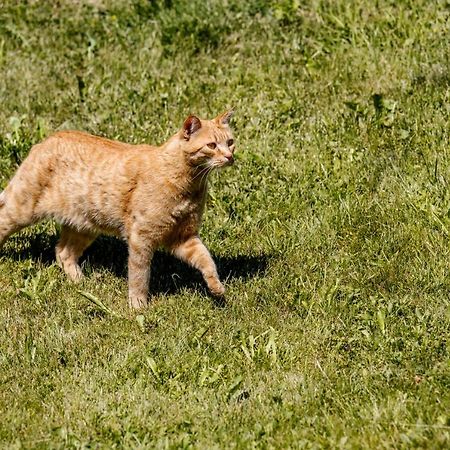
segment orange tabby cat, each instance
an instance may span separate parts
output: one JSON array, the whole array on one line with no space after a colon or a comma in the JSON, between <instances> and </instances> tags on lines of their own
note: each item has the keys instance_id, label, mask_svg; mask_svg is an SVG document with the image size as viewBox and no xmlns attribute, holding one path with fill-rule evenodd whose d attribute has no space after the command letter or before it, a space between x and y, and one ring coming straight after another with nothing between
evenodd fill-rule
<instances>
[{"instance_id":1,"label":"orange tabby cat","mask_svg":"<svg viewBox=\"0 0 450 450\"><path fill-rule=\"evenodd\" d=\"M213 169L233 164L234 140L229 126L232 110L212 120L202 120L192 115L186 119L181 130L160 147L145 145L131 145L75 131L58 132L32 148L8 186L0 195L0 246L11 233L45 218L52 218L61 223L61 236L56 248L57 262L72 280L78 280L83 276L77 260L99 234L106 233L121 237L127 241L129 252L128 263L129 303L132 308L139 308L146 305L152 255L157 247L162 246L184 261L200 270L212 294L220 297L226 291L219 279L214 261L198 235L206 194L208 173Z\"/></svg>"}]
</instances>

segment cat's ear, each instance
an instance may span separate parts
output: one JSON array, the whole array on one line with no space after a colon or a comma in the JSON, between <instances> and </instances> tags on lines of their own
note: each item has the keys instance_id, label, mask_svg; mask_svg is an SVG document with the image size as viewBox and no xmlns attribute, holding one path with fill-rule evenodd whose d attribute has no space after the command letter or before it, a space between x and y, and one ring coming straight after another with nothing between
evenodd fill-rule
<instances>
[{"instance_id":1,"label":"cat's ear","mask_svg":"<svg viewBox=\"0 0 450 450\"><path fill-rule=\"evenodd\" d=\"M201 128L201 122L199 118L195 116L191 115L185 120L185 121L183 125L183 135L184 139L188 141L190 138L192 134L193 134Z\"/></svg>"},{"instance_id":2,"label":"cat's ear","mask_svg":"<svg viewBox=\"0 0 450 450\"><path fill-rule=\"evenodd\" d=\"M230 110L225 112L216 117L215 121L220 125L227 125L229 122L234 113L234 110L232 109Z\"/></svg>"}]
</instances>

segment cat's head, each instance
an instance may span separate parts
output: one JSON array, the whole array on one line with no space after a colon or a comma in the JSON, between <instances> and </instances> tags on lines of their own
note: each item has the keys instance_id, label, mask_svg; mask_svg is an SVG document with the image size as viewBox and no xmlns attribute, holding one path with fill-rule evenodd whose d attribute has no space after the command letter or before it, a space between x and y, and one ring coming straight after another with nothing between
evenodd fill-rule
<instances>
[{"instance_id":1,"label":"cat's head","mask_svg":"<svg viewBox=\"0 0 450 450\"><path fill-rule=\"evenodd\" d=\"M180 133L184 151L189 164L194 167L217 168L228 166L233 164L234 158L235 145L229 122L233 114L232 110L224 113L212 120L202 120L195 116L191 115L184 122L183 127Z\"/></svg>"}]
</instances>

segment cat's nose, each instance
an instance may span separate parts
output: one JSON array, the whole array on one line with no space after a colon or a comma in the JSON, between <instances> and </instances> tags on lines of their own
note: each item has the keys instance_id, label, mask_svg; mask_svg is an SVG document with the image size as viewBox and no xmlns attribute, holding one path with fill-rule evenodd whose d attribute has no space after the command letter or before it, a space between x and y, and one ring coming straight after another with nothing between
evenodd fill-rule
<instances>
[{"instance_id":1,"label":"cat's nose","mask_svg":"<svg viewBox=\"0 0 450 450\"><path fill-rule=\"evenodd\" d=\"M233 159L233 154L229 151L227 151L223 153L224 154L222 155L230 161L234 160Z\"/></svg>"},{"instance_id":2,"label":"cat's nose","mask_svg":"<svg viewBox=\"0 0 450 450\"><path fill-rule=\"evenodd\" d=\"M227 159L227 163L230 164L232 164L234 162L234 158L232 153L231 152L227 152L222 155Z\"/></svg>"}]
</instances>

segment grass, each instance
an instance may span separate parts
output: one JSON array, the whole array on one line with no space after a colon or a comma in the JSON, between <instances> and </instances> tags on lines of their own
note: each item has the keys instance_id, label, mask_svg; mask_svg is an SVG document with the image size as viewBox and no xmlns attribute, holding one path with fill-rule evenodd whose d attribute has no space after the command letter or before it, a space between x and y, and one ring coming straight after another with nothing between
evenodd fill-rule
<instances>
[{"instance_id":1,"label":"grass","mask_svg":"<svg viewBox=\"0 0 450 450\"><path fill-rule=\"evenodd\" d=\"M450 114L449 5L447 1L252 0L248 2L208 0L33 2L6 0L0 10L0 187L4 187L31 145L59 128L75 128L131 142L162 143L191 111L208 118L234 105L237 111L234 126L239 153L234 168L214 175L202 232L229 290L226 306L219 307L209 298L198 274L161 252L153 262L151 307L135 315L126 307L126 247L115 239L99 238L84 256L86 279L79 287L68 282L54 263L53 248L58 235L57 224L43 223L8 239L0 255L0 444L5 448L448 448L450 444L450 301L449 118Z\"/></svg>"}]
</instances>

